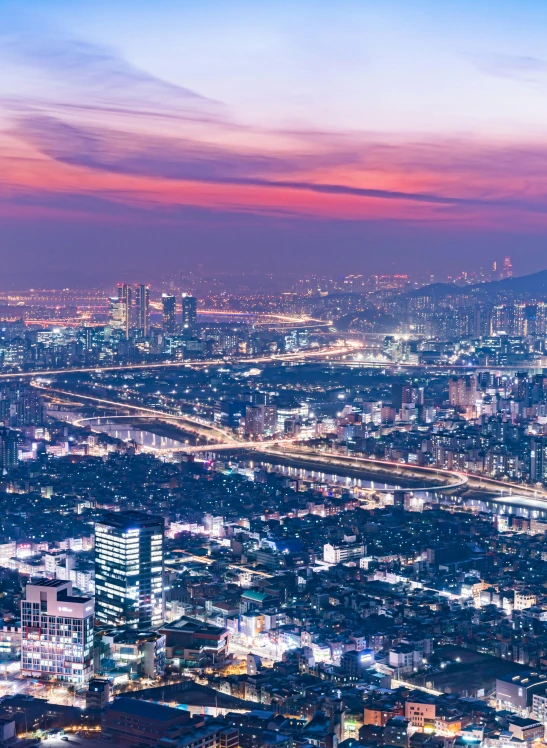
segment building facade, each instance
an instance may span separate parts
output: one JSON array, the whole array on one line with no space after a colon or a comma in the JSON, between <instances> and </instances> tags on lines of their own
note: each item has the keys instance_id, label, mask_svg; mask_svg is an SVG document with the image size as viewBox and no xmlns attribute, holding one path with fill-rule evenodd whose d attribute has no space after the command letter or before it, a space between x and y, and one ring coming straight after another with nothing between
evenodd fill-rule
<instances>
[{"instance_id":1,"label":"building facade","mask_svg":"<svg viewBox=\"0 0 547 748\"><path fill-rule=\"evenodd\" d=\"M72 596L72 583L68 581L54 580L44 580L27 585L25 597L21 602L21 672L25 676L79 685L88 682L92 675L94 603L92 598Z\"/></svg>"},{"instance_id":2,"label":"building facade","mask_svg":"<svg viewBox=\"0 0 547 748\"><path fill-rule=\"evenodd\" d=\"M99 623L110 627L123 625L146 630L162 624L164 617L163 566L164 521L162 517L150 516L143 512L130 511L119 513L109 513L95 526L95 568L96 616Z\"/></svg>"}]
</instances>

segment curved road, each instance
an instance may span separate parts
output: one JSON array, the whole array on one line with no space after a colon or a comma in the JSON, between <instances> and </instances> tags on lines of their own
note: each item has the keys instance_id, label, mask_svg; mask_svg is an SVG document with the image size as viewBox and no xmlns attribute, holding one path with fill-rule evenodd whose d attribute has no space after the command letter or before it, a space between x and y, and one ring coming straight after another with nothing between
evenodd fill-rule
<instances>
[{"instance_id":1,"label":"curved road","mask_svg":"<svg viewBox=\"0 0 547 748\"><path fill-rule=\"evenodd\" d=\"M262 450L259 444L254 449L269 454L294 458L305 463L306 459L311 463L319 463L334 467L346 465L354 467L369 467L373 466L379 469L385 466L394 468L409 473L445 475L450 481L440 486L425 485L422 490L450 490L467 485L471 488L496 493L508 499L518 497L538 500L547 502L547 491L539 490L529 486L496 480L488 477L459 471L453 471L424 466L416 466L405 463L393 462L379 459L333 454L301 447L289 450L267 447ZM419 491L419 488L411 487L410 491ZM214 451L214 447L210 447L210 451Z\"/></svg>"},{"instance_id":2,"label":"curved road","mask_svg":"<svg viewBox=\"0 0 547 748\"><path fill-rule=\"evenodd\" d=\"M427 485L420 489L412 488L413 491L420 490L436 491L451 490L467 485L476 489L495 493L507 498L519 496L540 501L547 501L547 492L524 485L501 481L479 475L424 466L418 466L370 458L332 454L302 447L290 449L290 453L278 447L284 440L277 440L265 442L244 442L207 421L187 415L174 415L152 408L128 404L116 401L45 386L33 381L32 385L44 391L92 402L112 408L125 409L138 415L153 416L159 420L184 423L195 433L211 438L211 432L216 432L220 441L202 446L189 447L188 451L197 452L250 448L258 452L294 458L303 461L318 462L327 466L349 464L355 467L395 468L403 472L447 476L448 482L441 485ZM165 451L187 451L182 449Z\"/></svg>"}]
</instances>

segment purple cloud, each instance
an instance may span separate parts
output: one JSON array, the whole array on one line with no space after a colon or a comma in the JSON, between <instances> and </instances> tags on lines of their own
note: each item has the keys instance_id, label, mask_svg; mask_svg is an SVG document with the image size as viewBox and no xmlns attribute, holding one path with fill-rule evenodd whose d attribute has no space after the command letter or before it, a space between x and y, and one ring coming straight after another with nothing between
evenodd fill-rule
<instances>
[{"instance_id":1,"label":"purple cloud","mask_svg":"<svg viewBox=\"0 0 547 748\"><path fill-rule=\"evenodd\" d=\"M58 162L111 173L173 180L223 184L246 185L277 189L283 188L325 194L408 201L444 206L461 206L504 207L539 213L547 213L547 204L542 195L531 197L519 195L502 198L495 196L461 196L430 192L419 192L369 188L299 179L298 174L306 175L333 167L347 166L359 170L367 160L367 149L363 145L361 151L342 149L329 151L325 149L314 154L267 154L241 150L237 151L187 139L154 136L146 137L128 133L70 124L48 116L25 116L20 121L17 133L45 155ZM381 146L372 146L372 162L376 161ZM466 166L468 170L477 163L470 158Z\"/></svg>"}]
</instances>

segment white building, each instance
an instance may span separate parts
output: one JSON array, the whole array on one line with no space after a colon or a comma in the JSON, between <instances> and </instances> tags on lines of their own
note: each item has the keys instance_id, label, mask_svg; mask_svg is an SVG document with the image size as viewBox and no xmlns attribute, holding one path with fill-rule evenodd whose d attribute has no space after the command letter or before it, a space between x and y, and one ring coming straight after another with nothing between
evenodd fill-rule
<instances>
[{"instance_id":1,"label":"white building","mask_svg":"<svg viewBox=\"0 0 547 748\"><path fill-rule=\"evenodd\" d=\"M357 543L351 543L336 545L328 543L323 546L323 559L326 563L333 564L337 564L352 559L359 559L365 556L365 548L363 544Z\"/></svg>"},{"instance_id":2,"label":"white building","mask_svg":"<svg viewBox=\"0 0 547 748\"><path fill-rule=\"evenodd\" d=\"M73 684L85 684L92 675L94 602L92 598L72 596L72 583L68 581L46 579L27 585L25 598L21 602L21 620L22 626L21 649L21 675L48 680L55 680Z\"/></svg>"},{"instance_id":3,"label":"white building","mask_svg":"<svg viewBox=\"0 0 547 748\"><path fill-rule=\"evenodd\" d=\"M524 610L533 606L537 604L537 598L534 594L526 592L521 592L516 590L514 594L514 610Z\"/></svg>"}]
</instances>

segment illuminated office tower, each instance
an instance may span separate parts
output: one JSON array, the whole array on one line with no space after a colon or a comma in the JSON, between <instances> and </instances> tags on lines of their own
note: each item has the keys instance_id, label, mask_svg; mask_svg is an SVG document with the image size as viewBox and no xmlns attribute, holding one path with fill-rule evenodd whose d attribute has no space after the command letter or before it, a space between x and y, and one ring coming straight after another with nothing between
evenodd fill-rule
<instances>
[{"instance_id":1,"label":"illuminated office tower","mask_svg":"<svg viewBox=\"0 0 547 748\"><path fill-rule=\"evenodd\" d=\"M149 336L150 326L149 287L143 284L135 286L135 303L134 318L132 326L139 331L142 337L146 338Z\"/></svg>"},{"instance_id":2,"label":"illuminated office tower","mask_svg":"<svg viewBox=\"0 0 547 748\"><path fill-rule=\"evenodd\" d=\"M102 520L95 525L95 584L96 618L100 624L111 626L128 626L144 630L161 624L164 619L163 556L164 518L137 511L128 511L119 513L107 513Z\"/></svg>"},{"instance_id":3,"label":"illuminated office tower","mask_svg":"<svg viewBox=\"0 0 547 748\"><path fill-rule=\"evenodd\" d=\"M182 297L182 326L183 330L187 330L191 329L195 326L197 319L197 299L189 294L183 292Z\"/></svg>"},{"instance_id":4,"label":"illuminated office tower","mask_svg":"<svg viewBox=\"0 0 547 748\"><path fill-rule=\"evenodd\" d=\"M116 296L109 299L109 324L112 329L122 330L125 334L126 330L126 309L124 301Z\"/></svg>"},{"instance_id":5,"label":"illuminated office tower","mask_svg":"<svg viewBox=\"0 0 547 748\"><path fill-rule=\"evenodd\" d=\"M109 313L110 325L112 328L122 330L128 339L132 323L132 290L127 284L123 284L117 287L117 296L109 298Z\"/></svg>"},{"instance_id":6,"label":"illuminated office tower","mask_svg":"<svg viewBox=\"0 0 547 748\"><path fill-rule=\"evenodd\" d=\"M72 582L60 580L40 580L26 586L25 596L21 603L21 672L25 676L80 685L86 683L92 675L93 653L93 629L94 607L93 598L72 595Z\"/></svg>"},{"instance_id":7,"label":"illuminated office tower","mask_svg":"<svg viewBox=\"0 0 547 748\"><path fill-rule=\"evenodd\" d=\"M164 333L174 333L176 329L176 300L175 296L167 294L162 294L162 325Z\"/></svg>"}]
</instances>

